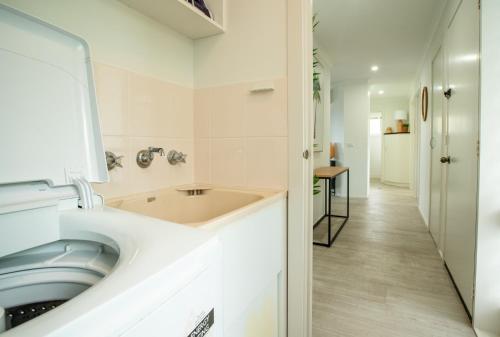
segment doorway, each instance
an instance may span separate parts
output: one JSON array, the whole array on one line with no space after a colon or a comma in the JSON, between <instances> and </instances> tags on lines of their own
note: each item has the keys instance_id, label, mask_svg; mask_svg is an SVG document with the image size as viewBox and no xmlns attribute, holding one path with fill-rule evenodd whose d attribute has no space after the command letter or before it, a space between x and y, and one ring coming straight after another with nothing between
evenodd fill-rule
<instances>
[{"instance_id":1,"label":"doorway","mask_svg":"<svg viewBox=\"0 0 500 337\"><path fill-rule=\"evenodd\" d=\"M379 304L392 299L396 309L390 316L404 322L404 305L418 306L416 298L432 301L437 295L427 293L429 280L433 280L444 300L436 306L453 306L454 313L443 321L442 325L457 324L458 335L472 336L473 332L460 298L469 313L472 307L473 297L475 219L477 164L478 79L479 51L477 47L478 11L475 1L423 1L386 2L387 7L367 1L354 2L315 0L315 7L320 22L315 44L332 58L332 139L342 144L343 165L350 167L353 180L366 182L370 178L380 178L373 189L357 190L352 196L351 220L331 248L314 248L314 273L313 314L316 334L328 336L337 333L334 328L356 335L373 330L359 325L361 321L382 332L399 331L399 335L411 335L408 322L395 327L389 318L376 315L382 310ZM408 72L410 81L402 80L403 69L393 72L407 56L399 55L403 45L408 52L412 43L421 45L412 55L420 54L414 64L424 63ZM362 29L377 11L386 11L389 6L393 15ZM422 305L416 314L430 320L433 307ZM428 326L427 335L446 336L452 332ZM410 31L411 23L402 18L419 16L414 31ZM338 312L351 305L353 310L339 321ZM407 29L396 43L398 23ZM400 303L389 295L395 293L404 301ZM451 285L448 275L452 277L458 291ZM422 94L425 90L429 93L429 101ZM451 220L450 212L459 215ZM381 156L380 167L375 159ZM408 289L415 280L415 289ZM365 316L357 315L363 309Z\"/></svg>"}]
</instances>

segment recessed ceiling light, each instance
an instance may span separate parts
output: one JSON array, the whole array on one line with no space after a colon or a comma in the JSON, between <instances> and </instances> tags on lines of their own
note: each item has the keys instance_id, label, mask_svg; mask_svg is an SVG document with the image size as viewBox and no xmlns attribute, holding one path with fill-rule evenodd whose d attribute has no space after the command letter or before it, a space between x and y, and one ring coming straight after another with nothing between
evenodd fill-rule
<instances>
[{"instance_id":1,"label":"recessed ceiling light","mask_svg":"<svg viewBox=\"0 0 500 337\"><path fill-rule=\"evenodd\" d=\"M384 90L379 90L378 93L379 95L383 95L385 93Z\"/></svg>"},{"instance_id":2,"label":"recessed ceiling light","mask_svg":"<svg viewBox=\"0 0 500 337\"><path fill-rule=\"evenodd\" d=\"M375 65L374 64L371 68L372 73L373 72L377 72L379 70L379 66Z\"/></svg>"}]
</instances>

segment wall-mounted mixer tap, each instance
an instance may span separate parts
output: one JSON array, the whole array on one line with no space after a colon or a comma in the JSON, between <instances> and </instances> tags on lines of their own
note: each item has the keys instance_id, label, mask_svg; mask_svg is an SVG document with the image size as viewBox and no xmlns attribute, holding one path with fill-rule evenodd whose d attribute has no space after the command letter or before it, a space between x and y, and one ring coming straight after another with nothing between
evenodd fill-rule
<instances>
[{"instance_id":1,"label":"wall-mounted mixer tap","mask_svg":"<svg viewBox=\"0 0 500 337\"><path fill-rule=\"evenodd\" d=\"M146 168L150 166L154 158L154 154L157 153L161 156L165 156L165 153L163 148L152 147L148 147L148 149L142 150L138 152L136 159L138 166L142 168Z\"/></svg>"},{"instance_id":2,"label":"wall-mounted mixer tap","mask_svg":"<svg viewBox=\"0 0 500 337\"><path fill-rule=\"evenodd\" d=\"M187 154L182 153L175 150L171 150L167 155L167 159L170 164L172 165L176 165L179 163L186 163L186 160Z\"/></svg>"}]
</instances>

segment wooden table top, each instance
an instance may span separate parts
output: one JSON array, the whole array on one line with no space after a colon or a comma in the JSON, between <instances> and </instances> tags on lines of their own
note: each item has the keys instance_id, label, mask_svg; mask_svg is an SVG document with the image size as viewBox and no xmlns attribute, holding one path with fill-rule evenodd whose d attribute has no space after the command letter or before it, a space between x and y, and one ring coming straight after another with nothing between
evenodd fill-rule
<instances>
[{"instance_id":1,"label":"wooden table top","mask_svg":"<svg viewBox=\"0 0 500 337\"><path fill-rule=\"evenodd\" d=\"M319 178L333 178L349 170L349 168L348 167L334 166L329 166L327 167L320 167L315 169L314 171L314 175Z\"/></svg>"}]
</instances>

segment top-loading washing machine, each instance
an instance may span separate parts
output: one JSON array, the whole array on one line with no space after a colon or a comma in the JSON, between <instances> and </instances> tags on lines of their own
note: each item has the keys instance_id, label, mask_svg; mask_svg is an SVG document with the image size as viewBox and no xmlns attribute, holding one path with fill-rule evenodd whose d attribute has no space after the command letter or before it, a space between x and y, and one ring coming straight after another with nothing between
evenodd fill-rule
<instances>
[{"instance_id":1,"label":"top-loading washing machine","mask_svg":"<svg viewBox=\"0 0 500 337\"><path fill-rule=\"evenodd\" d=\"M99 125L88 46L80 38L0 4L0 336L38 336L116 336L139 337L158 336L183 337L220 336L221 287L220 276L220 248L217 238L205 232L135 214L103 207L101 198L93 192L90 182L105 182L108 178Z\"/></svg>"}]
</instances>

